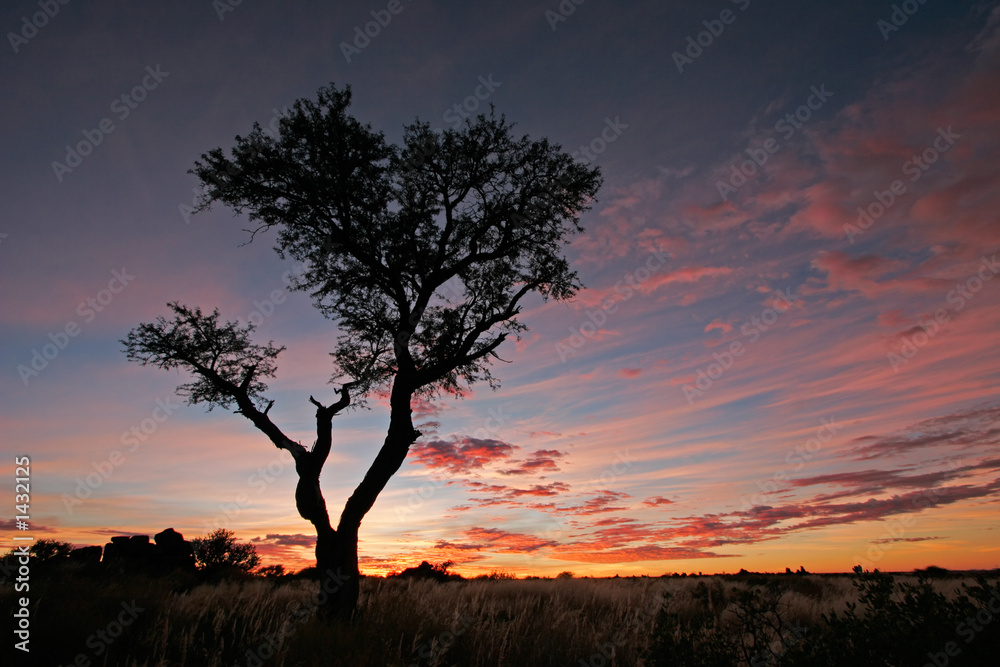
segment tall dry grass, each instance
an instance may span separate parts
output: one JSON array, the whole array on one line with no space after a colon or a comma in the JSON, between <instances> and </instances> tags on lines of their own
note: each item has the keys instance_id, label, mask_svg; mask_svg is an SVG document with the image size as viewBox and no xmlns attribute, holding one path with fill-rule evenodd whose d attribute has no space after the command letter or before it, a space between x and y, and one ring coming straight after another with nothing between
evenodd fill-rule
<instances>
[{"instance_id":1,"label":"tall dry grass","mask_svg":"<svg viewBox=\"0 0 1000 667\"><path fill-rule=\"evenodd\" d=\"M844 609L858 597L849 577L814 575L774 576L760 580L723 577L466 581L446 582L367 578L363 582L358 622L349 628L330 627L307 613L318 589L315 581L251 578L202 584L191 578L155 578L141 575L89 576L67 569L32 580L32 664L122 665L130 667L188 665L203 667L276 665L427 666L460 665L472 667L598 665L611 666L644 665L662 608L681 627L686 620L705 616L706 609L717 611L717 623L733 625L733 592L775 583L784 620L808 628L819 623L821 614ZM94 640L96 632L113 627L125 601L144 610L108 644ZM6 614L14 607L14 595L9 583L0 586L0 607ZM940 586L952 593L961 582L949 579Z\"/></svg>"}]
</instances>

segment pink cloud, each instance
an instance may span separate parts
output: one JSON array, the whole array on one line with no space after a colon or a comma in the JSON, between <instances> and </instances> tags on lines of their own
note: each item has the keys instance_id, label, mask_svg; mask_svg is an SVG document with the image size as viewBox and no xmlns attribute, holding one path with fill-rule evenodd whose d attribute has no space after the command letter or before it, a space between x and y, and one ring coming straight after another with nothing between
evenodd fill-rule
<instances>
[{"instance_id":1,"label":"pink cloud","mask_svg":"<svg viewBox=\"0 0 1000 667\"><path fill-rule=\"evenodd\" d=\"M485 497L474 497L469 500L481 506L504 505L515 506L519 504L517 499L535 497L555 497L568 491L570 486L563 482L553 482L546 484L535 484L525 488L512 487L504 484L495 484L470 480L462 480L458 482L475 493L485 494Z\"/></svg>"},{"instance_id":2,"label":"pink cloud","mask_svg":"<svg viewBox=\"0 0 1000 667\"><path fill-rule=\"evenodd\" d=\"M705 278L712 278L729 275L734 271L727 267L712 267L708 266L694 267L688 266L667 273L653 276L647 282L640 285L640 290L646 293L654 291L663 286L678 283L688 283L697 282Z\"/></svg>"},{"instance_id":3,"label":"pink cloud","mask_svg":"<svg viewBox=\"0 0 1000 667\"><path fill-rule=\"evenodd\" d=\"M509 458L515 449L513 445L497 440L466 437L452 441L438 440L422 443L418 443L411 448L412 463L419 463L431 469L442 469L454 474L466 473L474 469L481 469L489 463Z\"/></svg>"},{"instance_id":4,"label":"pink cloud","mask_svg":"<svg viewBox=\"0 0 1000 667\"><path fill-rule=\"evenodd\" d=\"M667 547L655 545L647 545L637 547L618 549L594 551L579 551L569 547L557 550L550 554L551 558L568 561L591 563L609 563L607 564L665 560L678 560L733 557L726 554L720 554L691 547Z\"/></svg>"},{"instance_id":5,"label":"pink cloud","mask_svg":"<svg viewBox=\"0 0 1000 667\"><path fill-rule=\"evenodd\" d=\"M1000 444L1000 405L982 405L970 409L921 421L893 434L878 436L863 436L854 440L855 445L850 454L862 460L868 460L914 452L924 448L941 447L960 451L973 447L993 448Z\"/></svg>"},{"instance_id":6,"label":"pink cloud","mask_svg":"<svg viewBox=\"0 0 1000 667\"><path fill-rule=\"evenodd\" d=\"M722 322L718 320L714 320L704 328L704 332L708 333L714 330L717 330L724 334L731 332L733 328L730 324Z\"/></svg>"},{"instance_id":7,"label":"pink cloud","mask_svg":"<svg viewBox=\"0 0 1000 667\"><path fill-rule=\"evenodd\" d=\"M528 534L511 532L493 528L474 527L464 531L464 535L471 543L458 543L441 540L434 547L438 549L449 549L481 551L488 551L500 553L512 553L529 554L536 553L541 550L557 546L557 542L553 540L545 540Z\"/></svg>"},{"instance_id":8,"label":"pink cloud","mask_svg":"<svg viewBox=\"0 0 1000 667\"><path fill-rule=\"evenodd\" d=\"M537 450L528 456L525 460L517 462L515 467L507 469L500 470L501 474L508 475L524 475L555 472L559 471L556 459L561 458L565 455L557 450Z\"/></svg>"}]
</instances>

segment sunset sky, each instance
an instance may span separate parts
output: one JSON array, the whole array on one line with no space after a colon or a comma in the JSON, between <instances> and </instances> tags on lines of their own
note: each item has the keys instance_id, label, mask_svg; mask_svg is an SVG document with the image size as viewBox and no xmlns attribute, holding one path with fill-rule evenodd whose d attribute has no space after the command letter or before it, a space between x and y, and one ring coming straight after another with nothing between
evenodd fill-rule
<instances>
[{"instance_id":1,"label":"sunset sky","mask_svg":"<svg viewBox=\"0 0 1000 667\"><path fill-rule=\"evenodd\" d=\"M586 287L573 302L529 302L524 337L501 348L500 389L415 406L422 436L361 527L362 570L375 575L425 561L454 561L457 572L591 575L806 570L1000 568L1000 5L996 2L600 2L449 2L426 0L286 4L228 0L138 4L15 0L2 7L4 118L2 145L0 420L7 500L13 505L14 456L31 456L31 536L87 545L173 527L190 539L223 527L256 544L266 564L311 565L314 532L295 510L293 463L239 415L183 405L173 391L187 376L128 364L118 342L132 327L166 313L167 300L220 310L225 319L260 322L257 339L287 346L269 390L273 421L305 445L315 438L311 396L333 402L329 356L338 330L285 282L299 268L276 257L269 234L246 246L248 223L223 207L191 215L197 180L186 171L209 148L228 148L256 122L273 129L284 108L330 83L353 87L353 114L396 141L416 117L444 130L493 103L524 134L548 138L603 172L604 184L567 253ZM388 422L387 404L373 399L369 409L338 416L322 486L334 519L380 447ZM6 550L15 531L10 506L2 518Z\"/></svg>"}]
</instances>

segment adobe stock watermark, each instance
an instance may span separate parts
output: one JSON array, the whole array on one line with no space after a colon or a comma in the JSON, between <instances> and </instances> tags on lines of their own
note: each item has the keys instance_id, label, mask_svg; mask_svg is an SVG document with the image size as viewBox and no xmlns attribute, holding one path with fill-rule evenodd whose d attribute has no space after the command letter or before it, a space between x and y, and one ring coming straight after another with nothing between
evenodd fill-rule
<instances>
[{"instance_id":1,"label":"adobe stock watermark","mask_svg":"<svg viewBox=\"0 0 1000 667\"><path fill-rule=\"evenodd\" d=\"M628 449L623 451L616 449L614 462L602 471L599 477L583 483L583 485L577 488L578 492L585 493L605 489L622 476L632 467L636 460L631 455Z\"/></svg>"},{"instance_id":2,"label":"adobe stock watermark","mask_svg":"<svg viewBox=\"0 0 1000 667\"><path fill-rule=\"evenodd\" d=\"M20 593L30 593L31 575L31 563L30 544L17 545L13 548L9 559L5 557L0 565L5 576L14 582L14 591ZM31 615L31 600L29 596L15 597L17 610L13 612L12 617L17 620L12 623L16 628L12 631L20 641L13 644L15 648L26 653L30 653ZM22 522L18 522L18 527L28 524ZM17 561L16 568L13 561L16 556ZM32 539L19 537L14 539Z\"/></svg>"},{"instance_id":3,"label":"adobe stock watermark","mask_svg":"<svg viewBox=\"0 0 1000 667\"><path fill-rule=\"evenodd\" d=\"M94 129L80 131L85 138L74 145L67 144L64 162L53 161L51 165L58 182L62 182L66 174L71 173L82 164L84 159L93 153L96 147L100 146L108 135L115 131L116 127L111 118L105 117L99 121ZM146 74L138 84L112 101L110 105L110 111L115 114L119 121L125 121L139 105L146 100L149 93L157 88L170 73L161 71L161 67L158 63L155 67L151 66L145 68Z\"/></svg>"},{"instance_id":4,"label":"adobe stock watermark","mask_svg":"<svg viewBox=\"0 0 1000 667\"><path fill-rule=\"evenodd\" d=\"M626 474L636 461L630 454L630 450L627 449L623 451L616 449L614 462L604 469L598 477L588 481L576 491L581 494L600 492L608 489L611 484ZM558 516L549 516L550 521L547 528L537 536L541 539L548 542L557 541L559 537L567 532L576 529L566 523L566 519ZM534 563L540 554L533 552L526 552L522 554L523 562L527 564Z\"/></svg>"},{"instance_id":5,"label":"adobe stock watermark","mask_svg":"<svg viewBox=\"0 0 1000 667\"><path fill-rule=\"evenodd\" d=\"M620 664L615 662L616 650L632 643L634 635L638 632L644 635L649 632L655 623L660 611L669 597L668 585L666 579L658 578L653 586L652 594L643 607L639 608L636 614L628 616L628 622L614 633L609 642L602 643L595 652L586 659L580 658L577 664L580 667L605 667L609 665Z\"/></svg>"},{"instance_id":6,"label":"adobe stock watermark","mask_svg":"<svg viewBox=\"0 0 1000 667\"><path fill-rule=\"evenodd\" d=\"M352 43L342 41L339 46L347 62L351 63L352 57L359 55L391 22L394 17L402 12L405 8L401 0L390 0L384 9L369 11L374 20L366 22L363 27L359 25L355 26Z\"/></svg>"},{"instance_id":7,"label":"adobe stock watermark","mask_svg":"<svg viewBox=\"0 0 1000 667\"><path fill-rule=\"evenodd\" d=\"M579 325L570 327L570 336L559 341L555 345L556 352L563 363L570 357L578 353L588 340L595 339L604 325L608 320L608 316L617 312L619 305L632 298L642 284L648 281L654 273L665 265L669 254L663 251L657 250L650 254L643 265L630 272L625 273L622 279L614 285L614 294L604 299L599 307L586 312L587 319Z\"/></svg>"},{"instance_id":8,"label":"adobe stock watermark","mask_svg":"<svg viewBox=\"0 0 1000 667\"><path fill-rule=\"evenodd\" d=\"M453 620L450 629L444 631L429 641L423 642L415 651L417 661L409 663L408 667L421 667L421 665L440 665L451 645L472 626L475 621L474 616L461 613L457 619Z\"/></svg>"},{"instance_id":9,"label":"adobe stock watermark","mask_svg":"<svg viewBox=\"0 0 1000 667\"><path fill-rule=\"evenodd\" d=\"M212 7L215 11L221 23L225 18L225 14L235 11L236 8L242 4L243 0L213 0Z\"/></svg>"},{"instance_id":10,"label":"adobe stock watermark","mask_svg":"<svg viewBox=\"0 0 1000 667\"><path fill-rule=\"evenodd\" d=\"M855 238L864 234L892 207L899 197L907 193L907 185L899 178L890 183L886 191L873 191L874 200L867 206L857 208L858 217L856 225L846 224L843 227L846 237L851 244L855 243ZM916 182L936 163L942 154L947 152L962 135L955 133L950 125L946 129L938 127L938 134L930 145L919 154L915 154L901 166L902 173L909 177L909 182Z\"/></svg>"},{"instance_id":11,"label":"adobe stock watermark","mask_svg":"<svg viewBox=\"0 0 1000 667\"><path fill-rule=\"evenodd\" d=\"M727 25L731 25L735 22L738 15L732 10L727 8L721 11L718 19L703 20L702 25L707 29L699 32L694 37L688 36L686 40L687 46L682 54L680 51L674 51L672 57L679 73L683 74L685 66L693 64L694 60L701 56L723 33ZM752 0L729 0L734 4L739 6L740 11L744 11L749 8Z\"/></svg>"},{"instance_id":12,"label":"adobe stock watermark","mask_svg":"<svg viewBox=\"0 0 1000 667\"><path fill-rule=\"evenodd\" d=\"M585 0L561 0L555 10L550 9L545 11L545 17L553 32L557 29L559 23L565 22L576 10L578 6L584 4Z\"/></svg>"},{"instance_id":13,"label":"adobe stock watermark","mask_svg":"<svg viewBox=\"0 0 1000 667\"><path fill-rule=\"evenodd\" d=\"M186 225L191 223L191 215L198 212L200 202L209 190L203 183L192 187L192 197L189 203L180 202L177 208ZM277 139L280 134L280 121L290 115L291 109L287 106L281 110L272 107L272 115L268 122L261 126L262 131L272 139ZM228 187L230 182L242 172L233 167L210 182L211 186L219 190L223 190Z\"/></svg>"},{"instance_id":14,"label":"adobe stock watermark","mask_svg":"<svg viewBox=\"0 0 1000 667\"><path fill-rule=\"evenodd\" d=\"M225 172L214 172L208 176L209 184L202 183L192 187L192 198L189 205L182 202L178 204L178 210L186 225L191 223L191 214L198 212L202 200L213 189L222 192L230 186L231 181L241 175L241 170L230 162Z\"/></svg>"},{"instance_id":15,"label":"adobe stock watermark","mask_svg":"<svg viewBox=\"0 0 1000 667\"><path fill-rule=\"evenodd\" d=\"M822 448L824 444L830 441L843 426L836 423L834 417L820 419L821 424L816 430L814 437L788 451L783 461L789 467L776 470L769 479L756 482L761 493L756 493L749 497L745 495L741 496L740 511L746 512L754 507L768 505L773 495L778 492L778 484L793 478L795 473L799 472Z\"/></svg>"},{"instance_id":16,"label":"adobe stock watermark","mask_svg":"<svg viewBox=\"0 0 1000 667\"><path fill-rule=\"evenodd\" d=\"M746 184L751 177L755 176L772 155L780 151L782 147L774 137L770 137L763 141L760 148L750 147L744 152L750 157L738 165L734 163L730 164L731 172L728 181L716 180L716 187L722 199L727 202L730 195ZM788 113L775 123L774 132L780 134L786 142L812 118L814 112L819 110L834 93L826 89L825 84L821 84L818 89L815 85L810 87L810 94L803 103L794 112Z\"/></svg>"},{"instance_id":17,"label":"adobe stock watermark","mask_svg":"<svg viewBox=\"0 0 1000 667\"><path fill-rule=\"evenodd\" d=\"M548 215L547 207L560 205L561 198L560 194L568 182L564 184L563 177L546 180L541 186L537 195L530 200L522 211L516 211L511 214L511 220L515 226L530 222L528 216L533 216L537 214ZM620 121L620 116L616 116L613 120L609 117L605 117L605 126L601 131L598 136L571 154L574 159L583 159L587 164L597 161L597 156L603 153L611 143L615 142L629 126ZM422 151L424 155L433 154L433 150ZM427 158L422 155L419 159L423 161ZM412 159L411 164L417 160Z\"/></svg>"},{"instance_id":18,"label":"adobe stock watermark","mask_svg":"<svg viewBox=\"0 0 1000 667\"><path fill-rule=\"evenodd\" d=\"M986 630L1000 613L1000 591L994 589L992 593L977 611L974 616L968 616L955 627L955 634L964 639L966 645L971 644L979 634ZM940 652L928 653L929 662L925 663L925 667L946 667L952 662L950 658L958 657L961 653L961 646L956 641L947 641Z\"/></svg>"},{"instance_id":19,"label":"adobe stock watermark","mask_svg":"<svg viewBox=\"0 0 1000 667\"><path fill-rule=\"evenodd\" d=\"M75 507L81 505L112 476L113 472L126 462L126 452L120 449L113 449L103 460L90 462L94 471L82 478L77 476L74 495L63 493L61 499L68 514L72 515ZM172 402L173 396L169 396L165 399L156 399L156 406L148 417L121 434L120 443L129 454L136 452L158 429L160 424L168 420L182 405L178 402Z\"/></svg>"},{"instance_id":20,"label":"adobe stock watermark","mask_svg":"<svg viewBox=\"0 0 1000 667\"><path fill-rule=\"evenodd\" d=\"M278 653L285 640L295 634L297 626L309 621L316 613L320 607L326 603L330 596L353 578L350 574L345 575L339 567L335 573L332 569L327 569L321 582L316 596L309 599L307 603L295 602L283 616L283 621L279 629L270 635L254 649L246 651L246 662L236 663L238 667L244 664L248 667L261 667Z\"/></svg>"},{"instance_id":21,"label":"adobe stock watermark","mask_svg":"<svg viewBox=\"0 0 1000 667\"><path fill-rule=\"evenodd\" d=\"M695 399L702 396L732 367L737 359L745 354L749 345L757 342L763 334L772 328L779 318L779 314L789 311L794 300L789 288L777 290L771 293L775 296L773 307L767 307L759 315L755 315L740 325L740 332L744 338L749 338L749 343L745 345L741 340L733 340L722 353L716 352L712 355L715 361L697 369L695 382L683 385L682 391L689 405L693 405Z\"/></svg>"},{"instance_id":22,"label":"adobe stock watermark","mask_svg":"<svg viewBox=\"0 0 1000 667\"><path fill-rule=\"evenodd\" d=\"M986 283L1000 273L1000 265L995 254L990 258L982 257L980 265L975 273L957 284L946 296L946 301L952 308L938 308L932 317L918 319L907 335L903 336L898 350L887 353L888 363L895 373L910 362L923 347L940 334L944 325L950 321L951 313L958 313L982 290Z\"/></svg>"},{"instance_id":23,"label":"adobe stock watermark","mask_svg":"<svg viewBox=\"0 0 1000 667\"><path fill-rule=\"evenodd\" d=\"M880 19L876 22L876 26L880 31L883 37L884 41L888 41L891 35L908 22L909 18L915 14L928 0L905 0L901 3L891 5L892 11L887 19Z\"/></svg>"},{"instance_id":24,"label":"adobe stock watermark","mask_svg":"<svg viewBox=\"0 0 1000 667\"><path fill-rule=\"evenodd\" d=\"M31 379L36 377L50 365L69 344L71 339L79 335L82 331L80 323L75 319L66 323L60 331L48 333L48 338L51 342L43 344L40 348L32 348L30 361L17 365L17 370L24 386L28 386ZM94 296L86 299L78 304L76 311L84 324L89 324L111 303L116 295L121 293L135 278L124 266L120 271L114 269L106 288L102 289Z\"/></svg>"},{"instance_id":25,"label":"adobe stock watermark","mask_svg":"<svg viewBox=\"0 0 1000 667\"><path fill-rule=\"evenodd\" d=\"M292 267L282 273L281 280L285 287L289 291L293 291L299 283L297 282L308 272L310 264L309 260L303 260L295 263ZM328 237L324 242L321 247L324 252L332 254L336 254L342 245L341 243L334 241L332 237ZM271 297L274 298L273 291Z\"/></svg>"},{"instance_id":26,"label":"adobe stock watermark","mask_svg":"<svg viewBox=\"0 0 1000 667\"><path fill-rule=\"evenodd\" d=\"M255 496L259 496L291 467L295 467L293 461L286 461L279 450L273 459L263 466L258 466L256 470L248 475L246 483L247 487L255 490ZM233 521L241 515L242 511L252 506L254 499L245 491L238 493L230 502L218 503L217 507L222 512L204 523L203 528L206 533L211 533L220 528L230 528Z\"/></svg>"},{"instance_id":27,"label":"adobe stock watermark","mask_svg":"<svg viewBox=\"0 0 1000 667\"><path fill-rule=\"evenodd\" d=\"M444 112L442 119L452 125L452 129L458 130L464 121L477 111L482 103L489 99L495 90L501 86L502 82L494 81L492 72L485 79L482 75L478 77L479 84L475 89L473 94L466 97L461 103L457 103Z\"/></svg>"},{"instance_id":28,"label":"adobe stock watermark","mask_svg":"<svg viewBox=\"0 0 1000 667\"><path fill-rule=\"evenodd\" d=\"M591 140L588 144L580 146L579 150L570 154L574 159L578 159L581 154L587 162L592 162L596 161L598 155L602 154L606 149L608 145L615 142L621 135L623 130L630 127L620 121L620 116L616 116L613 121L611 118L605 118L605 127L601 130L600 135Z\"/></svg>"},{"instance_id":29,"label":"adobe stock watermark","mask_svg":"<svg viewBox=\"0 0 1000 667\"><path fill-rule=\"evenodd\" d=\"M8 32L7 37L15 54L19 53L20 48L36 36L41 29L48 25L49 21L59 13L60 7L68 4L71 0L39 0L36 5L41 9L30 16L22 16L22 24L17 32Z\"/></svg>"},{"instance_id":30,"label":"adobe stock watermark","mask_svg":"<svg viewBox=\"0 0 1000 667\"><path fill-rule=\"evenodd\" d=\"M262 301L256 300L253 301L254 310L246 317L238 320L240 322L246 321L249 325L258 326L274 314L277 306L283 304L287 297L285 290L275 289L270 294L270 298L267 298Z\"/></svg>"},{"instance_id":31,"label":"adobe stock watermark","mask_svg":"<svg viewBox=\"0 0 1000 667\"><path fill-rule=\"evenodd\" d=\"M104 627L97 630L86 639L86 646L93 651L93 655L98 658L103 655L116 639L122 636L127 628L133 624L145 608L139 607L134 599L129 603L121 602L121 612ZM79 653L70 664L75 665L91 665L87 653Z\"/></svg>"}]
</instances>

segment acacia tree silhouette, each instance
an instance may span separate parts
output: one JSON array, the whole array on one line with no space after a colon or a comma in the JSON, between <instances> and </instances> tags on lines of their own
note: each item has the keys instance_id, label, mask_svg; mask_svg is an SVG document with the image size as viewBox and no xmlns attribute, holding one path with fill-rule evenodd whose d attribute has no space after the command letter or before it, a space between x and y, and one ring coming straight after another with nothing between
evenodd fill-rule
<instances>
[{"instance_id":1,"label":"acacia tree silhouette","mask_svg":"<svg viewBox=\"0 0 1000 667\"><path fill-rule=\"evenodd\" d=\"M220 528L205 537L192 539L191 543L197 563L201 570L210 572L229 569L250 572L260 564L260 558L253 543L238 543L233 531Z\"/></svg>"},{"instance_id":2,"label":"acacia tree silhouette","mask_svg":"<svg viewBox=\"0 0 1000 667\"><path fill-rule=\"evenodd\" d=\"M477 381L498 386L489 366L504 340L527 329L517 318L526 295L567 300L581 287L562 250L572 235L582 231L578 216L588 209L601 182L599 169L585 166L545 139L514 138L511 124L493 111L469 120L458 130L435 131L418 120L404 128L401 147L387 143L383 135L347 114L351 89L321 88L315 101L301 98L281 120L276 138L265 134L258 123L247 137L237 137L229 158L218 147L205 154L192 170L205 187L199 211L219 201L258 225L249 235L277 229L276 252L305 266L292 287L311 293L315 306L341 330L333 352L335 380L346 377L338 402L328 407L315 400L317 440L311 451L286 436L269 418L263 378L273 377L281 347L251 343L254 326L220 321L218 315L172 302L173 319L141 324L122 341L129 360L164 368L185 368L197 378L177 390L191 402L233 408L294 457L299 480L295 495L298 512L317 529L317 569L333 582L320 608L338 618L350 618L358 601L358 533L361 522L419 435L411 420L411 400L448 393L460 396ZM350 405L352 391L358 403L374 393L389 394L389 429L367 473L344 505L337 527L333 529L318 480L332 445L332 417Z\"/></svg>"}]
</instances>

